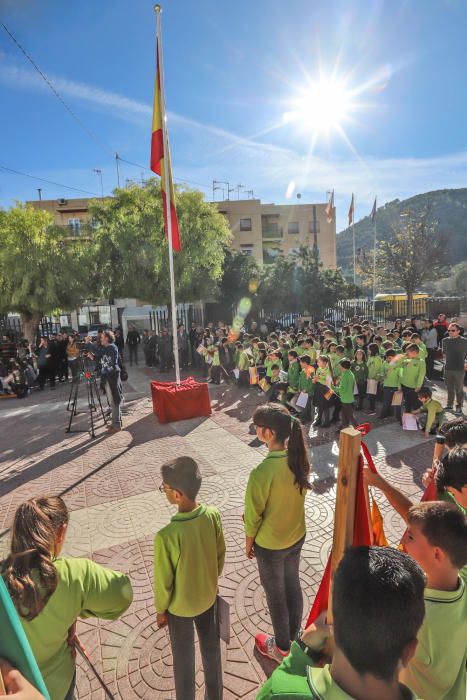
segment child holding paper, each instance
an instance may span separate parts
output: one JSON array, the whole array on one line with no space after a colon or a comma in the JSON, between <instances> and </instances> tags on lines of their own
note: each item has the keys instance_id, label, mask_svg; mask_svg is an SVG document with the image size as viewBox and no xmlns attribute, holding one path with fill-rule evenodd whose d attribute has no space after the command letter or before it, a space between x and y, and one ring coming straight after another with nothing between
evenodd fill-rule
<instances>
[{"instance_id":1,"label":"child holding paper","mask_svg":"<svg viewBox=\"0 0 467 700\"><path fill-rule=\"evenodd\" d=\"M355 427L358 423L353 413L355 376L351 370L351 362L347 359L340 360L341 373L338 384L333 383L333 389L340 399L341 405L341 430L351 425Z\"/></svg>"},{"instance_id":2,"label":"child holding paper","mask_svg":"<svg viewBox=\"0 0 467 700\"><path fill-rule=\"evenodd\" d=\"M375 407L378 384L382 376L383 362L379 352L379 347L377 343L370 343L369 348L368 346L369 355L367 363L368 369L367 391L369 400L369 408L370 414L375 414Z\"/></svg>"},{"instance_id":3,"label":"child holding paper","mask_svg":"<svg viewBox=\"0 0 467 700\"><path fill-rule=\"evenodd\" d=\"M432 398L432 391L428 388L422 388L418 393L418 398L422 405L420 409L414 411L412 413L419 414L417 423L418 422L420 429L424 431L425 437L429 437L430 433L436 435L439 428L443 422L444 418L444 410L440 402Z\"/></svg>"}]
</instances>

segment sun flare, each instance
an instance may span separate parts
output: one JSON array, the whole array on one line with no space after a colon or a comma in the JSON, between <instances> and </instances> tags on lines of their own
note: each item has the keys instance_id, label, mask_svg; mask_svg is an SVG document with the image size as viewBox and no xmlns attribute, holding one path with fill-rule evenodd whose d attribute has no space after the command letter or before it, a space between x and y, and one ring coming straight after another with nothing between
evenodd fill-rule
<instances>
[{"instance_id":1,"label":"sun flare","mask_svg":"<svg viewBox=\"0 0 467 700\"><path fill-rule=\"evenodd\" d=\"M334 79L321 78L319 81L309 84L306 89L301 90L290 104L292 109L284 113L283 118L285 122L295 122L306 130L322 133L341 129L343 123L348 120L353 107L352 96L344 84Z\"/></svg>"}]
</instances>

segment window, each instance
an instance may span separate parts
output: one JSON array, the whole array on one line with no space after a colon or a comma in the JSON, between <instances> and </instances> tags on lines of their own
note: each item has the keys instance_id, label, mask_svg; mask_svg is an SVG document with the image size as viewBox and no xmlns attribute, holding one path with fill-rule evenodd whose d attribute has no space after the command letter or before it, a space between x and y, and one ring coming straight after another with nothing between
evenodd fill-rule
<instances>
[{"instance_id":1,"label":"window","mask_svg":"<svg viewBox=\"0 0 467 700\"><path fill-rule=\"evenodd\" d=\"M263 264L273 264L275 260L281 253L281 249L274 247L269 247L263 246Z\"/></svg>"},{"instance_id":2,"label":"window","mask_svg":"<svg viewBox=\"0 0 467 700\"><path fill-rule=\"evenodd\" d=\"M252 230L251 219L252 218L241 218L240 221L240 231L250 231Z\"/></svg>"},{"instance_id":3,"label":"window","mask_svg":"<svg viewBox=\"0 0 467 700\"><path fill-rule=\"evenodd\" d=\"M309 232L313 234L316 234L320 232L320 224L319 220L314 220L316 221L311 221L309 225Z\"/></svg>"},{"instance_id":4,"label":"window","mask_svg":"<svg viewBox=\"0 0 467 700\"><path fill-rule=\"evenodd\" d=\"M297 222L288 222L288 233L291 234L299 234L299 223Z\"/></svg>"},{"instance_id":5,"label":"window","mask_svg":"<svg viewBox=\"0 0 467 700\"><path fill-rule=\"evenodd\" d=\"M248 256L252 256L253 254L253 244L241 244L240 247L240 252L244 255Z\"/></svg>"},{"instance_id":6,"label":"window","mask_svg":"<svg viewBox=\"0 0 467 700\"><path fill-rule=\"evenodd\" d=\"M68 225L72 236L80 236L81 220L78 218L69 218L68 221Z\"/></svg>"}]
</instances>

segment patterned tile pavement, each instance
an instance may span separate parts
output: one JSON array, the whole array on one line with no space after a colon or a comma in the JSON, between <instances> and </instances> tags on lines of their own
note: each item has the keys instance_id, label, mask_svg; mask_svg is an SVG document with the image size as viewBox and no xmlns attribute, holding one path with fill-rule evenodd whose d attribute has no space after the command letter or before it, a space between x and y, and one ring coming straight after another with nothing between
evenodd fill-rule
<instances>
[{"instance_id":1,"label":"patterned tile pavement","mask_svg":"<svg viewBox=\"0 0 467 700\"><path fill-rule=\"evenodd\" d=\"M0 401L2 440L0 451L0 554L8 545L8 532L17 504L27 497L47 493L62 493L72 513L64 554L91 557L102 564L130 573L136 597L128 612L117 622L90 620L79 623L79 635L113 693L121 699L146 698L165 700L174 697L171 654L166 630L156 630L152 594L152 542L154 533L167 522L173 511L158 489L160 464L174 455L190 454L199 462L203 478L200 499L221 509L227 542L227 557L219 590L231 603L232 641L223 651L225 699L254 698L258 687L273 668L253 652L254 633L272 630L255 563L245 559L242 516L244 491L250 470L261 460L266 451L251 432L251 418L254 408L263 399L255 389L248 392L230 386L210 387L213 417L160 425L152 412L148 381L156 376L153 369L133 368L126 386L125 430L115 435L107 435L100 424L94 440L86 433L65 433L68 415L65 409L69 387L61 384L56 391L31 396L22 401ZM314 490L306 499L307 535L300 568L307 613L325 567L332 536L338 444L335 429L316 431L310 427L309 440L313 469ZM380 422L365 439L380 471L415 499L421 494L421 475L431 460L433 444L416 433L404 433L391 419ZM103 700L104 696L92 674L79 661L77 697L81 700ZM396 544L403 530L402 520L379 498L389 540ZM198 657L197 697L204 698L203 679ZM76 417L76 427L86 428L86 413ZM436 386L437 394L442 395L442 386ZM362 422L368 421L368 415L360 415Z\"/></svg>"}]
</instances>

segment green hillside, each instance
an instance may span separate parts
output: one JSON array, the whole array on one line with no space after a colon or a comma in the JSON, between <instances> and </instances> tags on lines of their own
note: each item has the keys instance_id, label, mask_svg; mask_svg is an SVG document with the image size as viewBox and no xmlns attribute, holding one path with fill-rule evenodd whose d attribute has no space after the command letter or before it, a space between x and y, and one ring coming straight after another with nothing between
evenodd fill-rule
<instances>
[{"instance_id":1,"label":"green hillside","mask_svg":"<svg viewBox=\"0 0 467 700\"><path fill-rule=\"evenodd\" d=\"M444 234L448 243L449 258L454 264L467 259L467 188L439 190L418 195L405 200L393 200L378 208L377 213L377 235L379 239L391 238L393 226L399 221L401 213L409 211L416 214L430 210L432 218L439 223L440 232ZM353 258L352 249L352 233L351 228L347 228L337 235L337 264L346 271L351 271ZM355 224L356 249L363 248L367 255L373 250L373 227L370 217L368 216Z\"/></svg>"}]
</instances>

